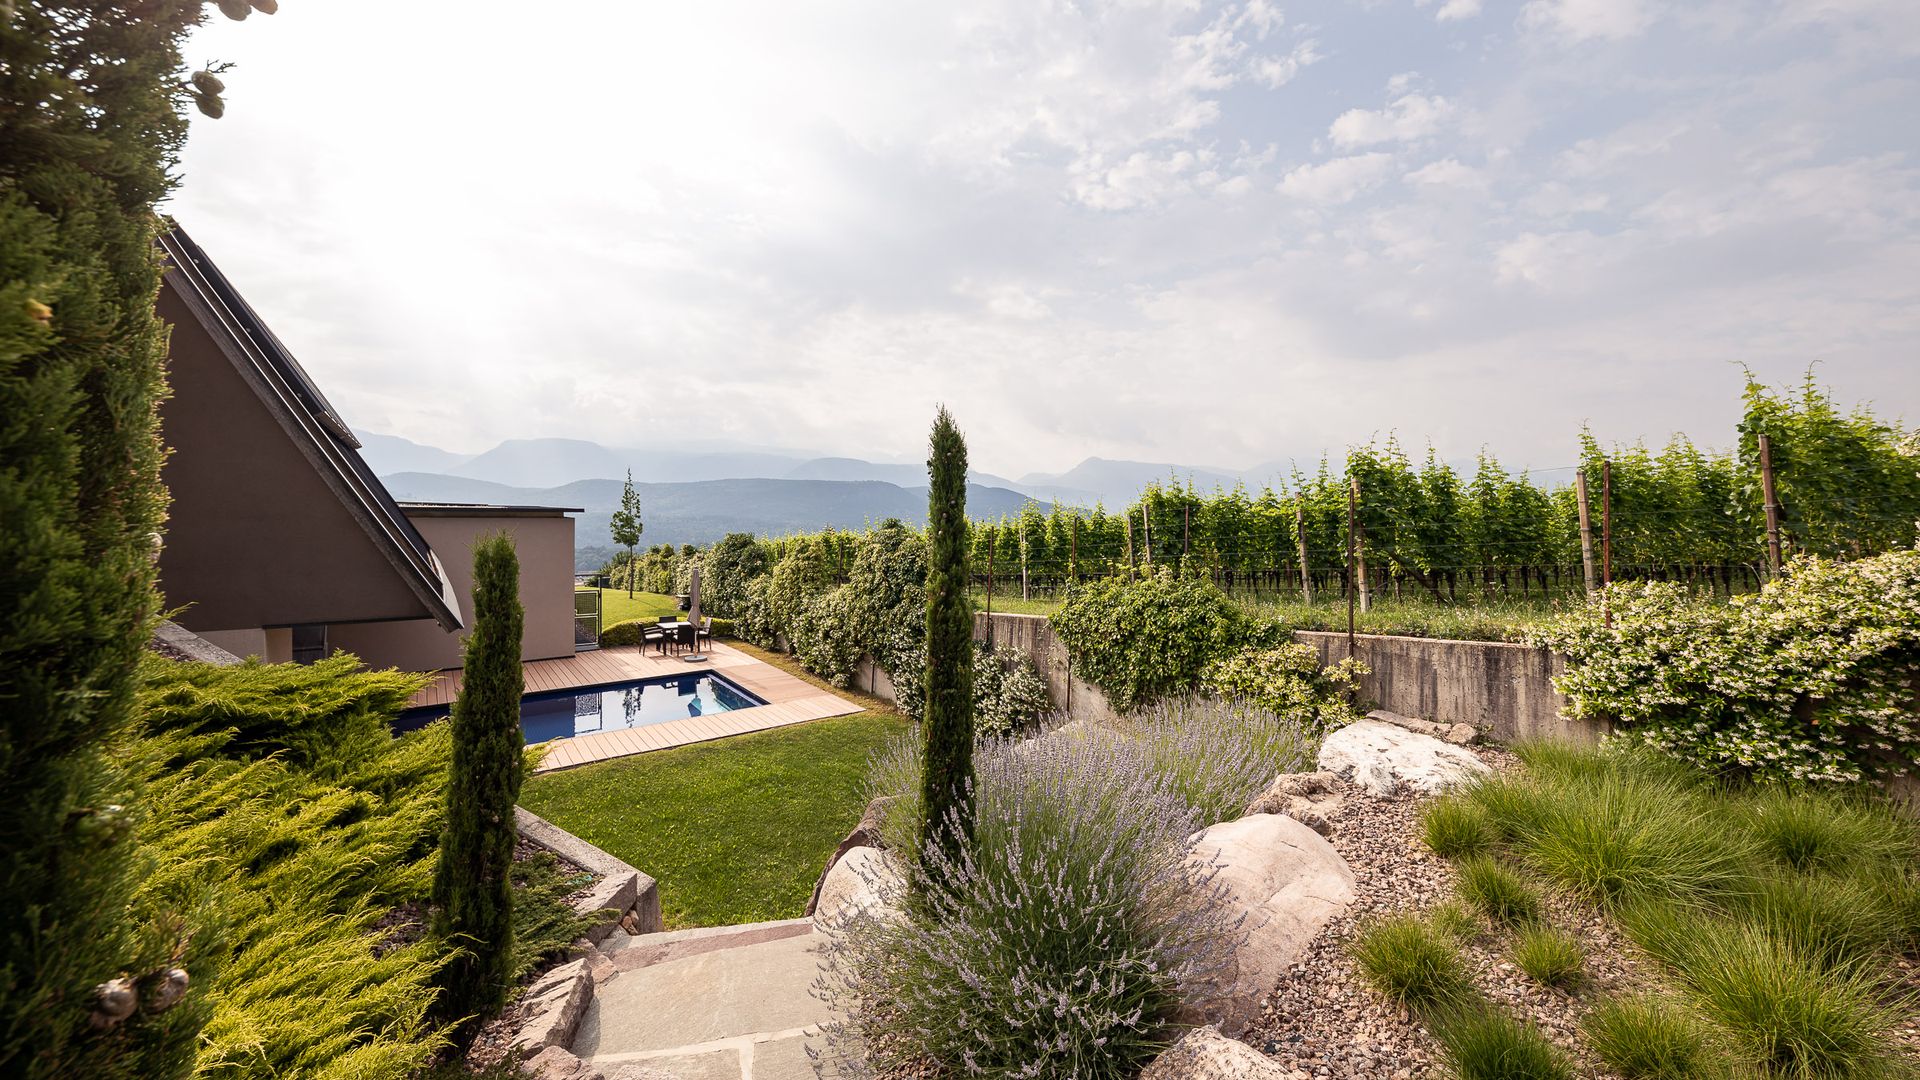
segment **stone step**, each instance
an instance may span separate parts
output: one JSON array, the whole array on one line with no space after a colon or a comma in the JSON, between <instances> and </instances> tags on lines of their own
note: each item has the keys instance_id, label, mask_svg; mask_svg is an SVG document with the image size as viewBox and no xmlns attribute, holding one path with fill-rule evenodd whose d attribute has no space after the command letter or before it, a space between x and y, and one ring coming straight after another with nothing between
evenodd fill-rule
<instances>
[{"instance_id":1,"label":"stone step","mask_svg":"<svg viewBox=\"0 0 1920 1080\"><path fill-rule=\"evenodd\" d=\"M576 1032L572 1052L612 1076L621 1065L646 1065L683 1080L807 1080L814 1075L804 1050L806 1035L829 1016L826 1006L808 992L817 971L817 935L806 932L680 955L624 970L600 985ZM614 952L615 961L644 949L647 935L622 943Z\"/></svg>"}]
</instances>

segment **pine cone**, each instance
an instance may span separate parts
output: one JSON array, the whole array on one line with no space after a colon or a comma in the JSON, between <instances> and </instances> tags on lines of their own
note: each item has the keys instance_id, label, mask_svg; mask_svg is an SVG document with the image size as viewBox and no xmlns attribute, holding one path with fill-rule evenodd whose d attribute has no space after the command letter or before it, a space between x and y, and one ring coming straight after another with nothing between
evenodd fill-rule
<instances>
[{"instance_id":1,"label":"pine cone","mask_svg":"<svg viewBox=\"0 0 1920 1080\"><path fill-rule=\"evenodd\" d=\"M217 95L223 92L225 88L223 81L209 71L203 70L192 73L191 81L196 90L202 93L213 95Z\"/></svg>"},{"instance_id":2,"label":"pine cone","mask_svg":"<svg viewBox=\"0 0 1920 1080\"><path fill-rule=\"evenodd\" d=\"M236 21L244 21L253 9L247 0L217 0L218 6L222 12L229 18Z\"/></svg>"},{"instance_id":3,"label":"pine cone","mask_svg":"<svg viewBox=\"0 0 1920 1080\"><path fill-rule=\"evenodd\" d=\"M218 119L224 114L224 104L222 99L215 94L195 93L194 98L196 105L202 113L210 118Z\"/></svg>"}]
</instances>

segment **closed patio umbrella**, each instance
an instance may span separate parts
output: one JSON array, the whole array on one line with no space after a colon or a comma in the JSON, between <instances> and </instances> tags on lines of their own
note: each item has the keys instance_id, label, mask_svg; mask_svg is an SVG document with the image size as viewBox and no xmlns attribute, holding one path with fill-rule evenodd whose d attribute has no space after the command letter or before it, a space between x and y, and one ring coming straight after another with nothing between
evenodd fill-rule
<instances>
[{"instance_id":1,"label":"closed patio umbrella","mask_svg":"<svg viewBox=\"0 0 1920 1080\"><path fill-rule=\"evenodd\" d=\"M697 561L692 568L690 586L689 622L692 629L695 650L683 658L690 662L704 661L707 657L699 651L699 630L701 623L700 590L701 567Z\"/></svg>"}]
</instances>

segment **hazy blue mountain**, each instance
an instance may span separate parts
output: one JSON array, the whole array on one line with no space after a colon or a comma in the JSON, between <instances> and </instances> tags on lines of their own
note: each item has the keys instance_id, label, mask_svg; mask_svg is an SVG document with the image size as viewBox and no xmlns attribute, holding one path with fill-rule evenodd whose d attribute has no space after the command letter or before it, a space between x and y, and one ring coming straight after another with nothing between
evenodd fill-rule
<instances>
[{"instance_id":1,"label":"hazy blue mountain","mask_svg":"<svg viewBox=\"0 0 1920 1080\"><path fill-rule=\"evenodd\" d=\"M414 442L404 438L355 430L354 434L361 442L361 456L377 475L398 472L449 472L467 460L469 456Z\"/></svg>"},{"instance_id":2,"label":"hazy blue mountain","mask_svg":"<svg viewBox=\"0 0 1920 1080\"><path fill-rule=\"evenodd\" d=\"M677 483L635 483L644 521L643 546L665 543L706 545L735 530L775 536L824 528L860 529L891 516L914 525L924 524L928 497L926 487L910 488L878 481L836 481L783 478L739 478ZM382 478L395 498L402 500L468 502L579 507L586 511L576 519L576 548L607 547L610 517L620 498L622 482L594 478L551 487L522 487L442 474L402 473ZM1016 513L1027 501L1025 494L1002 488L969 484L968 511L981 517Z\"/></svg>"},{"instance_id":3,"label":"hazy blue mountain","mask_svg":"<svg viewBox=\"0 0 1920 1080\"><path fill-rule=\"evenodd\" d=\"M1161 463L1122 461L1091 457L1064 473L1028 473L1017 481L1021 488L1041 498L1058 498L1063 502L1086 501L1096 497L1110 508L1126 505L1149 483L1167 483L1171 477L1183 482L1190 480L1201 491L1211 491L1217 486L1230 489L1239 479L1238 474L1230 470Z\"/></svg>"},{"instance_id":4,"label":"hazy blue mountain","mask_svg":"<svg viewBox=\"0 0 1920 1080\"><path fill-rule=\"evenodd\" d=\"M804 457L755 451L691 450L678 448L670 434L662 436L657 445L615 449L587 440L548 438L509 440L450 469L425 470L522 487L551 487L582 479L621 479L630 468L636 481L661 482L695 481L728 478L775 478L787 475Z\"/></svg>"},{"instance_id":5,"label":"hazy blue mountain","mask_svg":"<svg viewBox=\"0 0 1920 1080\"><path fill-rule=\"evenodd\" d=\"M796 479L856 481L876 480L906 487L926 484L927 468L924 463L901 464L879 463L844 457L820 457L803 462L784 475ZM1002 477L973 470L969 474L969 483L1017 490L1018 485Z\"/></svg>"}]
</instances>

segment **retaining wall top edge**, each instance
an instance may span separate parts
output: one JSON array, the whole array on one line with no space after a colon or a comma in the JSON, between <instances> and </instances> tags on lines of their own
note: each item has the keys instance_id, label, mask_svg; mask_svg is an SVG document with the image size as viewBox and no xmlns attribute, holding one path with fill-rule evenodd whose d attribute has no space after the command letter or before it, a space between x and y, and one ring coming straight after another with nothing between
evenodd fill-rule
<instances>
[{"instance_id":1,"label":"retaining wall top edge","mask_svg":"<svg viewBox=\"0 0 1920 1080\"><path fill-rule=\"evenodd\" d=\"M1511 642L1442 638L1411 635L1388 635L1355 633L1354 640L1414 642L1451 646L1495 647L1535 652L1549 651L1543 647ZM1291 630L1296 637L1328 638L1343 640L1348 636L1342 631Z\"/></svg>"},{"instance_id":2,"label":"retaining wall top edge","mask_svg":"<svg viewBox=\"0 0 1920 1080\"><path fill-rule=\"evenodd\" d=\"M644 883L656 880L646 873L577 836L557 826L516 804L515 815L519 835L533 843L563 857L587 870L604 877L627 874L637 874Z\"/></svg>"}]
</instances>

